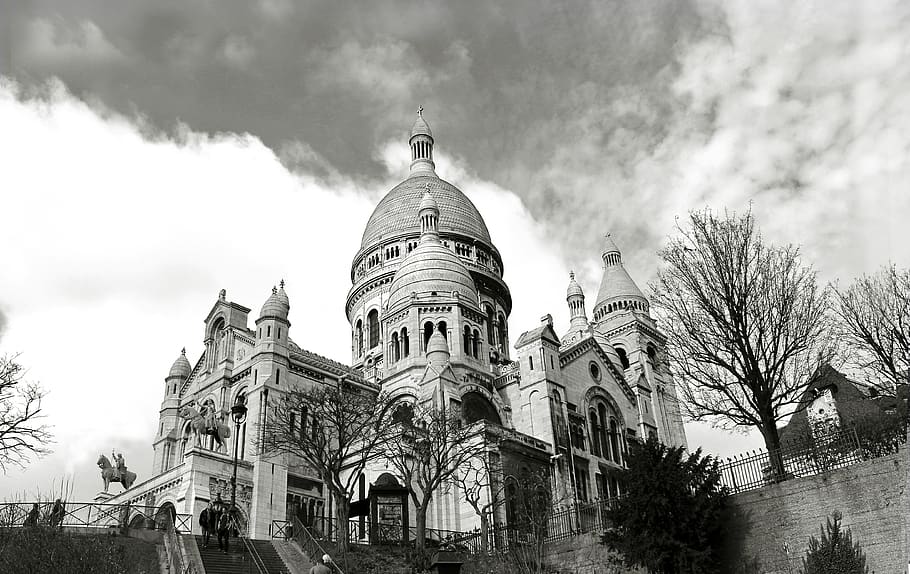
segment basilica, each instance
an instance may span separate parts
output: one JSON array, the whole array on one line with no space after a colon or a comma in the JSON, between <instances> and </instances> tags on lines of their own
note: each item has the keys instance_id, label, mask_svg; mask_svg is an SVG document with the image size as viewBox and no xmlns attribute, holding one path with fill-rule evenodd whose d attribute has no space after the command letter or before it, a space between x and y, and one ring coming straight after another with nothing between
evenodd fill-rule
<instances>
[{"instance_id":1,"label":"basilica","mask_svg":"<svg viewBox=\"0 0 910 574\"><path fill-rule=\"evenodd\" d=\"M204 352L193 363L181 352L164 379L152 477L117 495L98 495L110 502L131 504L196 516L209 501L229 496L234 451L238 454L237 501L252 538L268 538L278 523L296 517L331 516L330 499L320 480L303 461L286 456L268 458L255 451L255 435L268 413L268 406L294 385L359 384L411 400L458 407L468 423L482 420L502 433L501 454L508 472L528 467L546 468L560 493L580 502L618 495L618 485L607 478L609 469L623 466L629 439L653 436L668 444L686 446L686 439L664 350L666 341L649 312L649 302L624 268L621 251L608 235L602 249L603 276L592 307L583 290L570 272L565 303L570 311L570 325L556 326L548 313L513 339L508 323L512 300L504 262L479 211L460 189L435 174L434 137L421 112L409 133L411 161L408 176L383 197L369 219L351 266L351 285L344 308L351 327L351 365L337 362L295 345L289 316L290 300L283 283L273 288L257 314L221 293L205 317ZM453 488L433 499L427 527L456 531L473 530L478 519ZM222 442L193 433L199 418L233 428L228 412L240 400L248 406L247 420ZM361 476L353 501L364 500L372 489L396 482L392 472L380 465Z\"/></svg>"}]
</instances>

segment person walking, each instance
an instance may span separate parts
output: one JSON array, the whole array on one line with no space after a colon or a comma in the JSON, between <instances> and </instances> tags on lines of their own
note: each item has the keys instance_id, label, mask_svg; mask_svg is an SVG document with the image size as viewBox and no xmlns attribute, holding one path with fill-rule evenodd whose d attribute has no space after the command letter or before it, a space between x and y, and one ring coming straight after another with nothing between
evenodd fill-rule
<instances>
[{"instance_id":1,"label":"person walking","mask_svg":"<svg viewBox=\"0 0 910 574\"><path fill-rule=\"evenodd\" d=\"M219 548L223 553L228 553L229 549L229 541L231 525L230 523L229 512L223 512L219 514L217 524L217 536Z\"/></svg>"},{"instance_id":2,"label":"person walking","mask_svg":"<svg viewBox=\"0 0 910 574\"><path fill-rule=\"evenodd\" d=\"M203 509L200 515L199 521L203 534L203 548L206 549L213 530L214 530L217 525L218 516L214 509L211 500L207 507Z\"/></svg>"},{"instance_id":3,"label":"person walking","mask_svg":"<svg viewBox=\"0 0 910 574\"><path fill-rule=\"evenodd\" d=\"M36 503L34 503L25 520L24 525L26 527L37 527L40 514L39 505Z\"/></svg>"},{"instance_id":4,"label":"person walking","mask_svg":"<svg viewBox=\"0 0 910 574\"><path fill-rule=\"evenodd\" d=\"M327 554L325 554L319 559L317 564L311 567L309 574L332 574L332 570L327 566L332 563L332 558Z\"/></svg>"},{"instance_id":5,"label":"person walking","mask_svg":"<svg viewBox=\"0 0 910 574\"><path fill-rule=\"evenodd\" d=\"M62 527L62 524L66 513L64 504L59 497L54 504L50 516L50 524L52 528Z\"/></svg>"}]
</instances>

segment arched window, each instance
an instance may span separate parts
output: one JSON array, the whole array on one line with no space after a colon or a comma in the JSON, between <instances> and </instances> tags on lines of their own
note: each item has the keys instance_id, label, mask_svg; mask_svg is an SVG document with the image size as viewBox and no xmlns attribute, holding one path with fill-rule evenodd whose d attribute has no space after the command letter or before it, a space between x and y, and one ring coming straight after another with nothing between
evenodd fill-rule
<instances>
[{"instance_id":1,"label":"arched window","mask_svg":"<svg viewBox=\"0 0 910 574\"><path fill-rule=\"evenodd\" d=\"M424 325L423 349L426 350L429 340L432 335L434 328L435 328L432 322L426 322Z\"/></svg>"},{"instance_id":2,"label":"arched window","mask_svg":"<svg viewBox=\"0 0 910 574\"><path fill-rule=\"evenodd\" d=\"M379 328L378 311L374 309L368 313L369 347L371 349L379 344L380 332Z\"/></svg>"},{"instance_id":3,"label":"arched window","mask_svg":"<svg viewBox=\"0 0 910 574\"><path fill-rule=\"evenodd\" d=\"M463 335L463 351L466 356L473 356L472 348L471 335L471 331L470 326L465 325Z\"/></svg>"},{"instance_id":4,"label":"arched window","mask_svg":"<svg viewBox=\"0 0 910 574\"><path fill-rule=\"evenodd\" d=\"M355 342L356 356L362 356L363 352L363 324L362 320L358 320L356 324L355 335Z\"/></svg>"},{"instance_id":5,"label":"arched window","mask_svg":"<svg viewBox=\"0 0 910 574\"><path fill-rule=\"evenodd\" d=\"M623 369L629 369L630 363L628 357L625 350L621 347L616 346L615 349L620 359L621 365Z\"/></svg>"},{"instance_id":6,"label":"arched window","mask_svg":"<svg viewBox=\"0 0 910 574\"><path fill-rule=\"evenodd\" d=\"M223 318L219 318L215 323L211 332L213 340L212 344L213 360L213 364L217 366L222 354L221 343L222 345L222 337L225 323Z\"/></svg>"},{"instance_id":7,"label":"arched window","mask_svg":"<svg viewBox=\"0 0 910 574\"><path fill-rule=\"evenodd\" d=\"M590 440L592 454L596 456L602 456L600 436L597 414L594 408L590 408L589 411L589 421L591 441Z\"/></svg>"},{"instance_id":8,"label":"arched window","mask_svg":"<svg viewBox=\"0 0 910 574\"><path fill-rule=\"evenodd\" d=\"M613 455L608 440L608 426L607 407L601 402L598 406L598 439L602 446L602 451L601 455L605 458L613 459Z\"/></svg>"},{"instance_id":9,"label":"arched window","mask_svg":"<svg viewBox=\"0 0 910 574\"><path fill-rule=\"evenodd\" d=\"M437 325L437 329L444 337L447 341L447 325L445 321L440 321Z\"/></svg>"},{"instance_id":10,"label":"arched window","mask_svg":"<svg viewBox=\"0 0 910 574\"><path fill-rule=\"evenodd\" d=\"M403 357L409 357L409 336L408 338L407 328L403 328L401 332L401 336L402 354Z\"/></svg>"},{"instance_id":11,"label":"arched window","mask_svg":"<svg viewBox=\"0 0 910 574\"><path fill-rule=\"evenodd\" d=\"M472 356L475 358L480 358L481 352L481 342L479 336L479 332L475 329L472 335Z\"/></svg>"},{"instance_id":12,"label":"arched window","mask_svg":"<svg viewBox=\"0 0 910 574\"><path fill-rule=\"evenodd\" d=\"M397 332L392 334L391 351L391 357L392 362L397 362L400 358L400 349L399 336Z\"/></svg>"},{"instance_id":13,"label":"arched window","mask_svg":"<svg viewBox=\"0 0 910 574\"><path fill-rule=\"evenodd\" d=\"M498 337L497 342L500 347L501 351L505 353L508 345L507 328L507 323L504 316L501 312L498 316Z\"/></svg>"},{"instance_id":14,"label":"arched window","mask_svg":"<svg viewBox=\"0 0 910 574\"><path fill-rule=\"evenodd\" d=\"M616 419L612 418L610 420L610 442L612 450L612 460L618 464L622 464L622 459L620 447L620 441L622 438L619 433L618 425Z\"/></svg>"},{"instance_id":15,"label":"arched window","mask_svg":"<svg viewBox=\"0 0 910 574\"><path fill-rule=\"evenodd\" d=\"M652 344L648 344L646 348L648 360L652 368L656 370L657 366L657 355L656 350Z\"/></svg>"},{"instance_id":16,"label":"arched window","mask_svg":"<svg viewBox=\"0 0 910 574\"><path fill-rule=\"evenodd\" d=\"M508 524L514 525L518 522L518 518L519 493L517 481L514 477L509 476L506 480L505 496L506 502L506 519Z\"/></svg>"},{"instance_id":17,"label":"arched window","mask_svg":"<svg viewBox=\"0 0 910 574\"><path fill-rule=\"evenodd\" d=\"M494 344L494 311L492 307L488 305L483 306L486 314L487 340L491 345Z\"/></svg>"}]
</instances>

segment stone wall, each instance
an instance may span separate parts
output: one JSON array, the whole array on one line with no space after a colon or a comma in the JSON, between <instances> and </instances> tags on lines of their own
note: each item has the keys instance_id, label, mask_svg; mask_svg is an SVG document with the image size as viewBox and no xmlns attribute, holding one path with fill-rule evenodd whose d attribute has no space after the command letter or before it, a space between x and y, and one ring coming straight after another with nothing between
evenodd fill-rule
<instances>
[{"instance_id":1,"label":"stone wall","mask_svg":"<svg viewBox=\"0 0 910 574\"><path fill-rule=\"evenodd\" d=\"M843 516L843 525L851 529L854 541L859 542L866 554L869 571L879 574L906 573L908 561L907 527L908 509L907 487L910 456L908 449L901 453L865 462L812 477L789 480L779 484L732 496L727 530L730 536L726 550L729 563L726 571L736 574L792 574L798 572L811 535L819 538L820 528L834 511L840 511Z\"/></svg>"},{"instance_id":2,"label":"stone wall","mask_svg":"<svg viewBox=\"0 0 910 574\"><path fill-rule=\"evenodd\" d=\"M575 574L643 574L645 570L629 569L623 566L619 556L600 543L600 535L595 532L576 536L568 540L548 545L547 550L547 564L551 572L565 572Z\"/></svg>"}]
</instances>

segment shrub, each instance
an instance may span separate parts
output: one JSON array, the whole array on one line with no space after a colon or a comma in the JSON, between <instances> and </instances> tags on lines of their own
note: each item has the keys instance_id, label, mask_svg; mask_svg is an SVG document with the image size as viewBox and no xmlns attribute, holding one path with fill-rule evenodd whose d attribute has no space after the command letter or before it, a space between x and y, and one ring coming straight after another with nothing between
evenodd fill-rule
<instances>
[{"instance_id":1,"label":"shrub","mask_svg":"<svg viewBox=\"0 0 910 574\"><path fill-rule=\"evenodd\" d=\"M831 517L827 519L825 527L821 528L821 540L810 537L807 554L803 561L801 574L868 574L869 570L866 564L866 558L858 542L854 543L849 527L845 532L841 530L841 516L840 512L835 512Z\"/></svg>"}]
</instances>

